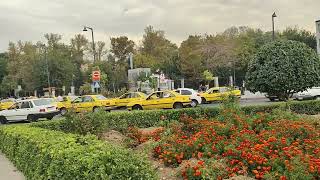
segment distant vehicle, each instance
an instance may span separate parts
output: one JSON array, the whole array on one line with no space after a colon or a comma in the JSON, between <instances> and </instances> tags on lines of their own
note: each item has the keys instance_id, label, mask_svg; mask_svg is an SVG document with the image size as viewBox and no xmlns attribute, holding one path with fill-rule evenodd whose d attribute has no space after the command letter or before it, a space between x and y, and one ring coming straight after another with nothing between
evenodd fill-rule
<instances>
[{"instance_id":1,"label":"distant vehicle","mask_svg":"<svg viewBox=\"0 0 320 180\"><path fill-rule=\"evenodd\" d=\"M179 93L180 94L185 96L189 96L191 100L191 107L195 107L199 104L201 104L202 100L200 94L196 91L192 89L188 88L178 88L175 92Z\"/></svg>"},{"instance_id":2,"label":"distant vehicle","mask_svg":"<svg viewBox=\"0 0 320 180\"><path fill-rule=\"evenodd\" d=\"M4 99L0 101L0 111L3 110L7 109L13 105L16 101L14 98L10 98L8 99Z\"/></svg>"},{"instance_id":3,"label":"distant vehicle","mask_svg":"<svg viewBox=\"0 0 320 180\"><path fill-rule=\"evenodd\" d=\"M126 93L117 98L111 99L114 103L116 107L116 108L120 109L121 108L126 108L128 104L129 103L135 101L140 100L146 97L146 94L145 94L141 92L130 92Z\"/></svg>"},{"instance_id":4,"label":"distant vehicle","mask_svg":"<svg viewBox=\"0 0 320 180\"><path fill-rule=\"evenodd\" d=\"M294 99L299 100L315 99L320 100L320 87L314 87L310 89L308 89L305 91L297 93L296 92L293 96Z\"/></svg>"},{"instance_id":5,"label":"distant vehicle","mask_svg":"<svg viewBox=\"0 0 320 180\"><path fill-rule=\"evenodd\" d=\"M72 102L77 98L79 97L77 96L63 96L61 100L56 99L57 101L57 105L61 115L65 115L68 111L68 110L72 108Z\"/></svg>"},{"instance_id":6,"label":"distant vehicle","mask_svg":"<svg viewBox=\"0 0 320 180\"><path fill-rule=\"evenodd\" d=\"M129 111L132 110L140 110L159 109L180 109L184 107L187 107L191 105L191 100L188 96L184 96L177 93L173 91L158 91L153 93L152 93L146 97L140 100L128 103L127 108Z\"/></svg>"},{"instance_id":7,"label":"distant vehicle","mask_svg":"<svg viewBox=\"0 0 320 180\"><path fill-rule=\"evenodd\" d=\"M108 99L102 95L85 95L75 99L72 103L72 109L76 112L96 112L100 109L102 109L108 111L109 111L115 108L115 106L112 100L110 99Z\"/></svg>"},{"instance_id":8,"label":"distant vehicle","mask_svg":"<svg viewBox=\"0 0 320 180\"><path fill-rule=\"evenodd\" d=\"M208 103L216 101L222 101L224 96L234 95L240 98L241 96L241 91L236 89L232 89L227 87L214 87L209 89L204 93L202 93L200 94L202 99L202 103Z\"/></svg>"},{"instance_id":9,"label":"distant vehicle","mask_svg":"<svg viewBox=\"0 0 320 180\"><path fill-rule=\"evenodd\" d=\"M47 98L43 98L39 99L32 99L22 100L15 103L7 110L4 110L0 112L0 123L5 124L9 121L18 121L27 120L31 122L36 121L40 118L46 118L50 120L56 115L59 113L57 106L54 100L55 99Z\"/></svg>"}]
</instances>

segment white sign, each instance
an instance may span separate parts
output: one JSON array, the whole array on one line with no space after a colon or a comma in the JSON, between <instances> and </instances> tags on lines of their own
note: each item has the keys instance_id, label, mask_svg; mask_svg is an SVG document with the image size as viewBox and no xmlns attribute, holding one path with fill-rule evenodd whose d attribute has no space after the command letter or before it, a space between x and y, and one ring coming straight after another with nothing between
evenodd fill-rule
<instances>
[{"instance_id":1,"label":"white sign","mask_svg":"<svg viewBox=\"0 0 320 180\"><path fill-rule=\"evenodd\" d=\"M94 88L98 88L96 89L100 88L100 86L98 82L94 82Z\"/></svg>"}]
</instances>

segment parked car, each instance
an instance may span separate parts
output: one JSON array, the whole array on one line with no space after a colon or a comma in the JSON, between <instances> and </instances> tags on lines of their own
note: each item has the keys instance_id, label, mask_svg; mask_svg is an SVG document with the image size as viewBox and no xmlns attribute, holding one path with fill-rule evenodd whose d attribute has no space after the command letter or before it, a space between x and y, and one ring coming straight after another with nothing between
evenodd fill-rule
<instances>
[{"instance_id":1,"label":"parked car","mask_svg":"<svg viewBox=\"0 0 320 180\"><path fill-rule=\"evenodd\" d=\"M115 108L115 106L112 100L110 99L108 99L102 95L85 95L75 99L72 103L72 109L76 112L95 112L101 109L108 111L109 111Z\"/></svg>"},{"instance_id":2,"label":"parked car","mask_svg":"<svg viewBox=\"0 0 320 180\"><path fill-rule=\"evenodd\" d=\"M305 91L297 93L296 92L293 96L294 99L299 100L315 99L316 99L320 100L320 87L314 87L310 89L308 89Z\"/></svg>"},{"instance_id":3,"label":"parked car","mask_svg":"<svg viewBox=\"0 0 320 180\"><path fill-rule=\"evenodd\" d=\"M240 98L241 96L241 91L237 89L233 89L226 87L216 87L208 89L205 93L201 93L200 95L202 99L202 103L209 103L215 101L219 101L223 100L224 95L225 96L234 95Z\"/></svg>"},{"instance_id":4,"label":"parked car","mask_svg":"<svg viewBox=\"0 0 320 180\"><path fill-rule=\"evenodd\" d=\"M200 105L202 101L200 94L196 91L192 89L188 88L179 88L174 92L176 92L180 94L185 96L189 96L191 100L191 105L192 107L196 107L199 103Z\"/></svg>"},{"instance_id":5,"label":"parked car","mask_svg":"<svg viewBox=\"0 0 320 180\"><path fill-rule=\"evenodd\" d=\"M131 102L127 105L128 110L139 110L158 109L180 109L184 107L191 106L191 100L188 96L184 96L177 93L173 91L158 91L153 93L152 93L145 98L143 99Z\"/></svg>"},{"instance_id":6,"label":"parked car","mask_svg":"<svg viewBox=\"0 0 320 180\"><path fill-rule=\"evenodd\" d=\"M36 121L40 118L46 118L50 120L56 115L59 113L57 106L53 98L42 98L40 99L30 99L18 101L12 105L9 109L1 111L0 114L0 121L3 125L9 121L18 121L27 120L31 122Z\"/></svg>"},{"instance_id":7,"label":"parked car","mask_svg":"<svg viewBox=\"0 0 320 180\"><path fill-rule=\"evenodd\" d=\"M79 97L77 96L63 96L61 100L60 99L56 99L57 101L57 105L61 115L65 115L68 111L68 110L72 108L72 102L77 98Z\"/></svg>"},{"instance_id":8,"label":"parked car","mask_svg":"<svg viewBox=\"0 0 320 180\"><path fill-rule=\"evenodd\" d=\"M13 105L16 101L14 98L10 98L8 99L4 99L0 101L0 111L3 110L7 109Z\"/></svg>"},{"instance_id":9,"label":"parked car","mask_svg":"<svg viewBox=\"0 0 320 180\"><path fill-rule=\"evenodd\" d=\"M128 104L128 103L142 99L144 99L146 96L147 95L141 92L129 92L127 93L126 93L117 98L112 99L112 100L114 103L117 109L126 108Z\"/></svg>"}]
</instances>

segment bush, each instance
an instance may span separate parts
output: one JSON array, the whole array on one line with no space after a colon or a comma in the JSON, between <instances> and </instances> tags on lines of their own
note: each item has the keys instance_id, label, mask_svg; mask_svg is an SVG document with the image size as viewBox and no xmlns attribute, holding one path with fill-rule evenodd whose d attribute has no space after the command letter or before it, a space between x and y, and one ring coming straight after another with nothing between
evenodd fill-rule
<instances>
[{"instance_id":1,"label":"bush","mask_svg":"<svg viewBox=\"0 0 320 180\"><path fill-rule=\"evenodd\" d=\"M74 114L64 120L40 122L31 124L31 126L39 127L48 129L80 134L84 135L89 134L98 134L104 131L111 130L116 130L121 132L125 132L130 127L146 128L160 125L167 121L170 122L175 121L179 121L181 116L186 115L195 119L209 119L216 118L219 114L221 108L213 107L208 108L192 108L177 110L166 110L144 111L122 112L114 112L110 113L106 112L90 113L84 115L78 114ZM292 112L300 114L316 114L320 113L320 101L304 101L300 102L294 101L296 102L282 103L276 103L269 105L247 106L241 107L241 111L249 115L253 115L259 112L264 112L271 113L274 109L286 110L290 109Z\"/></svg>"},{"instance_id":2,"label":"bush","mask_svg":"<svg viewBox=\"0 0 320 180\"><path fill-rule=\"evenodd\" d=\"M320 69L320 60L316 52L305 44L300 42L292 41L274 41L262 47L249 64L246 79L246 84L249 90L253 92L259 91L271 95L275 95L281 99L284 100L288 99L293 93L304 91L311 87L318 86L320 79L319 73Z\"/></svg>"},{"instance_id":3,"label":"bush","mask_svg":"<svg viewBox=\"0 0 320 180\"><path fill-rule=\"evenodd\" d=\"M27 179L57 179L61 180L78 179L157 179L155 172L151 169L149 164L142 158L136 155L132 152L113 145L107 144L97 140L95 136L82 136L60 132L22 125L17 126L13 125L0 128L0 149L15 165L24 174Z\"/></svg>"}]
</instances>

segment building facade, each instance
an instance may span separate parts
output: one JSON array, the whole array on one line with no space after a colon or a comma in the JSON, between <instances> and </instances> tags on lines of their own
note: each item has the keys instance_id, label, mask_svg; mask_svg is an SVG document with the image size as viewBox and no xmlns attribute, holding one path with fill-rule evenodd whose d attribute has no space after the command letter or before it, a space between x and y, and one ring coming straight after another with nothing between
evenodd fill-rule
<instances>
[{"instance_id":1,"label":"building facade","mask_svg":"<svg viewBox=\"0 0 320 180\"><path fill-rule=\"evenodd\" d=\"M316 22L316 32L317 46L317 51L320 56L320 20L319 20L317 21Z\"/></svg>"}]
</instances>

